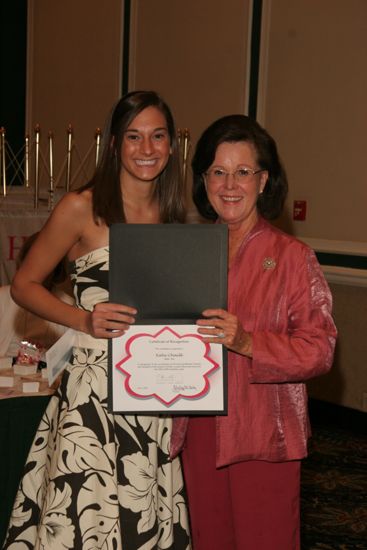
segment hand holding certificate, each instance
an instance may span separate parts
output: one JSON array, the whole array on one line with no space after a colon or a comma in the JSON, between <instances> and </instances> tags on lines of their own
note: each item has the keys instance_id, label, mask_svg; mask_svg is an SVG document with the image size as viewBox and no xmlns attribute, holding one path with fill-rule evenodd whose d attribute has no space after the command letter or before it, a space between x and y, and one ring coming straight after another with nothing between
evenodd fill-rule
<instances>
[{"instance_id":1,"label":"hand holding certificate","mask_svg":"<svg viewBox=\"0 0 367 550\"><path fill-rule=\"evenodd\" d=\"M137 309L136 322L126 333L110 342L110 368L109 387L110 407L114 412L189 414L226 414L226 374L225 355L222 345L204 342L195 323L203 310L214 304L225 308L226 296L227 235L225 226L141 225L129 225L117 224L110 229L110 299L117 303L124 303Z\"/></svg>"}]
</instances>

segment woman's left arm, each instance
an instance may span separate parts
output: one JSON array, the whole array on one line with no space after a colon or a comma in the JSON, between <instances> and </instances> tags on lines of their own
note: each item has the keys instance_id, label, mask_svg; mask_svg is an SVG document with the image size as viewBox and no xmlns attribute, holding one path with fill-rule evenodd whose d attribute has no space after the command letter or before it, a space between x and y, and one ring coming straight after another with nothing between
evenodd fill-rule
<instances>
[{"instance_id":1,"label":"woman's left arm","mask_svg":"<svg viewBox=\"0 0 367 550\"><path fill-rule=\"evenodd\" d=\"M337 332L332 316L332 297L320 266L313 251L308 250L298 271L293 277L288 304L288 332L280 334L266 330L257 332L252 335L253 359L250 366L250 381L259 383L274 382L294 382L306 380L325 373L331 368L332 364Z\"/></svg>"},{"instance_id":2,"label":"woman's left arm","mask_svg":"<svg viewBox=\"0 0 367 550\"><path fill-rule=\"evenodd\" d=\"M223 310L205 310L203 316L211 319L198 320L199 330L206 341L221 343L230 350L253 359L248 364L250 381L254 383L275 383L303 381L327 372L331 368L336 338L336 329L331 315L332 301L331 294L313 251L308 251L305 257L305 261L294 278L288 298L288 330L284 332L275 332L268 329L251 333L246 332L237 316Z\"/></svg>"}]
</instances>

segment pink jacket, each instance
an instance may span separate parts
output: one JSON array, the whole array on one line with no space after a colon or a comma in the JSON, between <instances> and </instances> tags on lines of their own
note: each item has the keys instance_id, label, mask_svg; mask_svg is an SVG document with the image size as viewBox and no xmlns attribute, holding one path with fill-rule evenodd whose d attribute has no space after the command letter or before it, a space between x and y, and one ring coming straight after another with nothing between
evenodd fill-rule
<instances>
[{"instance_id":1,"label":"pink jacket","mask_svg":"<svg viewBox=\"0 0 367 550\"><path fill-rule=\"evenodd\" d=\"M336 337L336 329L331 316L332 297L314 253L307 245L273 227L261 218L243 242L228 275L228 310L237 315L246 331L252 333L253 343L253 359L228 351L228 416L217 416L217 440L216 459L217 467L248 460L284 461L303 458L307 453L307 440L310 434L307 406L306 380L325 373L331 368ZM175 456L183 446L188 418L175 418L171 442L171 455Z\"/></svg>"}]
</instances>

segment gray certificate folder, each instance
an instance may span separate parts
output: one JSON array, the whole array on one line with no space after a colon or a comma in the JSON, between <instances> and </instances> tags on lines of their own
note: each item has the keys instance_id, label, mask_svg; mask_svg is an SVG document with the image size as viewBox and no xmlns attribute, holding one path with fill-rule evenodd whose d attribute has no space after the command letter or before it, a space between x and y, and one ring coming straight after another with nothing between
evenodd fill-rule
<instances>
[{"instance_id":1,"label":"gray certificate folder","mask_svg":"<svg viewBox=\"0 0 367 550\"><path fill-rule=\"evenodd\" d=\"M201 312L207 308L227 308L227 257L228 237L227 226L218 224L214 225L204 224L189 225L171 224L113 224L110 229L110 263L109 276L110 302L133 306L137 309L136 322L140 324L158 324L162 322L173 324L181 324L192 322L201 317Z\"/></svg>"}]
</instances>

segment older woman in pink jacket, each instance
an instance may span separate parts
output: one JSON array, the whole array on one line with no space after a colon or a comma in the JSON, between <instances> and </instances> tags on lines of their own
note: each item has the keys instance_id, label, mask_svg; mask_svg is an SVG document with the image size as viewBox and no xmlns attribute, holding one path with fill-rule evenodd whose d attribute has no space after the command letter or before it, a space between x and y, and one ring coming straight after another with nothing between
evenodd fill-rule
<instances>
[{"instance_id":1,"label":"older woman in pink jacket","mask_svg":"<svg viewBox=\"0 0 367 550\"><path fill-rule=\"evenodd\" d=\"M221 417L196 417L177 419L171 445L173 455L184 445L182 456L190 510L194 550L296 550L300 548L299 529L300 460L307 455L307 440L310 434L305 381L328 371L332 363L336 331L331 315L331 295L313 251L303 243L275 228L266 221L279 215L287 192L286 176L278 156L276 144L269 134L254 121L243 115L232 115L217 120L200 137L192 163L194 176L194 199L200 213L205 217L228 225L229 233L228 311L208 308L197 323L204 341L224 344L228 350L228 415Z\"/></svg>"}]
</instances>

